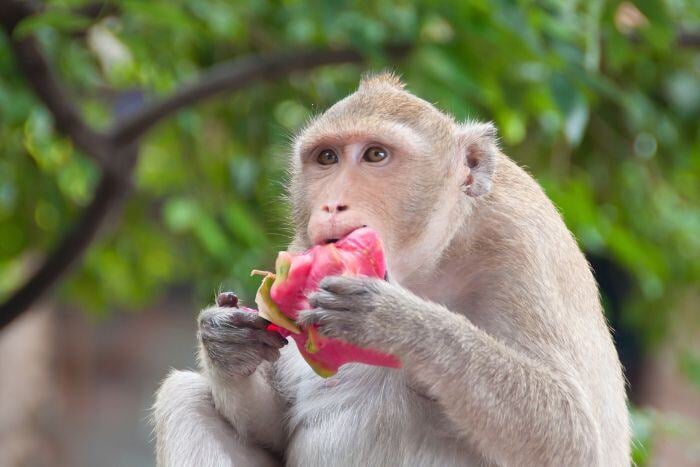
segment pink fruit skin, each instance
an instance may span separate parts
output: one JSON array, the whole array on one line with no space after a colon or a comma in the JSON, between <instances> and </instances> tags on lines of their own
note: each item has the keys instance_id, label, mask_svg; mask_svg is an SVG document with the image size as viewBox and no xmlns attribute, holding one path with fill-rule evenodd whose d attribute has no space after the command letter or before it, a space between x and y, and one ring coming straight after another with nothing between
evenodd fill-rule
<instances>
[{"instance_id":1,"label":"pink fruit skin","mask_svg":"<svg viewBox=\"0 0 700 467\"><path fill-rule=\"evenodd\" d=\"M278 306L281 312L295 320L299 312L310 308L306 295L317 290L319 282L326 276L342 275L384 278L386 271L385 260L380 240L376 232L368 228L362 228L354 231L336 243L316 246L299 255L281 251L280 255L287 255L291 265L286 280L275 282L270 291L271 298ZM284 337L291 335L305 359L312 361L328 375L335 373L341 365L354 362L397 368L402 365L397 357L371 349L361 348L341 340L321 337L316 333L315 343L317 348L315 352L308 352L309 330L305 330L300 334L293 334L286 330L273 325Z\"/></svg>"}]
</instances>

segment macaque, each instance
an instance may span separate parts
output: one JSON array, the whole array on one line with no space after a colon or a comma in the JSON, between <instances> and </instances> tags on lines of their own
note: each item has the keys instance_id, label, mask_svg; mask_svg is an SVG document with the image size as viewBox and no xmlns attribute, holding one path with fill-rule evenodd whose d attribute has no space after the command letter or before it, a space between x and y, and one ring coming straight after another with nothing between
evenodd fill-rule
<instances>
[{"instance_id":1,"label":"macaque","mask_svg":"<svg viewBox=\"0 0 700 467\"><path fill-rule=\"evenodd\" d=\"M309 122L295 140L291 156L289 192L296 234L289 250L301 251L313 245L335 241L358 227L369 226L379 233L385 249L390 280L361 277L327 277L310 297L311 309L300 314L301 326L317 324L321 334L400 357L401 370L350 363L328 380L316 375L289 342L265 328L266 322L255 314L239 310L229 294L199 315L200 372L172 371L158 392L154 412L159 466L281 465L300 466L358 465L451 466L630 466L630 433L623 376L589 265L557 211L533 178L499 150L495 127L488 123L459 122L407 91L396 76L386 73L363 78L358 90Z\"/></svg>"}]
</instances>

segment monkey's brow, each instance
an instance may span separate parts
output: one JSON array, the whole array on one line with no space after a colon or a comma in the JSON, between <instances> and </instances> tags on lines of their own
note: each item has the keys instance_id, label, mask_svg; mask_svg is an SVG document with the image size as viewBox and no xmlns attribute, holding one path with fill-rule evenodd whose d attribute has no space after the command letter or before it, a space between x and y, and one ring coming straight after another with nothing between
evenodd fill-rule
<instances>
[{"instance_id":1,"label":"monkey's brow","mask_svg":"<svg viewBox=\"0 0 700 467\"><path fill-rule=\"evenodd\" d=\"M420 141L415 132L402 125L393 123L395 124L385 125L373 130L358 128L335 132L327 132L303 137L303 141L299 147L299 154L303 156L307 155L325 145L337 146L347 144L353 141L364 140L386 146L390 149L404 149L408 151L416 149L420 145Z\"/></svg>"}]
</instances>

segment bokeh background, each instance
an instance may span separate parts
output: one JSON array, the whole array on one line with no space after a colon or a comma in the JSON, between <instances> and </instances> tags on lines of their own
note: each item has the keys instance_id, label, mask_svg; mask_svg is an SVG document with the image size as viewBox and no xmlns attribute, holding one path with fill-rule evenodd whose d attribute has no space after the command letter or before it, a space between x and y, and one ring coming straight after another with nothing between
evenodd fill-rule
<instances>
[{"instance_id":1,"label":"bokeh background","mask_svg":"<svg viewBox=\"0 0 700 467\"><path fill-rule=\"evenodd\" d=\"M593 266L629 381L630 410L635 434L634 458L638 465L679 466L700 464L700 8L697 0L573 1L340 1L112 0L0 1L0 206L0 360L0 466L130 466L154 464L148 410L158 383L170 367L194 366L195 314L221 289L235 290L250 304L257 280L247 277L252 268L267 268L291 235L282 196L290 137L312 115L354 90L363 71L391 69L402 75L410 90L462 119L493 120L498 127L503 150L532 173L558 207ZM123 122L190 86L205 86L201 78L224 75L289 56L282 68L260 68L235 86L228 81L212 99L193 99L135 131L144 133L136 140L114 133ZM296 59L311 51L331 54L336 64ZM84 127L98 139L86 142ZM31 282L35 272L51 273Z\"/></svg>"}]
</instances>

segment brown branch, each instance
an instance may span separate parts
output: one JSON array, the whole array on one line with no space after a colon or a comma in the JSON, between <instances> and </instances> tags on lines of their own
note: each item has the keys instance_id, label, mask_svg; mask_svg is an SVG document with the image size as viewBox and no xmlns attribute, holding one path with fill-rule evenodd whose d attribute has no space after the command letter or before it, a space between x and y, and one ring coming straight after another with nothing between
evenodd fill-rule
<instances>
[{"instance_id":1,"label":"brown branch","mask_svg":"<svg viewBox=\"0 0 700 467\"><path fill-rule=\"evenodd\" d=\"M115 211L128 190L130 177L138 155L138 148L134 145L125 145L120 148L113 147L104 135L92 129L82 118L69 95L62 87L52 68L39 48L36 39L30 36L19 40L13 37L13 32L21 20L37 12L38 8L27 2L7 0L0 0L0 21L7 34L19 68L36 94L52 114L56 127L71 138L78 148L96 160L103 169L101 177L90 204L82 213L78 221L59 242L43 263L0 307L0 330L25 311L41 296L79 259L95 237L104 220Z\"/></svg>"},{"instance_id":2,"label":"brown branch","mask_svg":"<svg viewBox=\"0 0 700 467\"><path fill-rule=\"evenodd\" d=\"M45 261L21 287L14 292L10 298L0 305L0 330L6 326L26 310L43 294L51 287L64 272L80 258L95 237L101 225L108 214L113 213L126 193L128 185L120 178L108 172L104 172L91 202L81 215L80 219L57 245Z\"/></svg>"},{"instance_id":3,"label":"brown branch","mask_svg":"<svg viewBox=\"0 0 700 467\"><path fill-rule=\"evenodd\" d=\"M677 33L676 38L677 43L680 47L693 48L700 48L700 32L684 31L682 30Z\"/></svg>"},{"instance_id":4,"label":"brown branch","mask_svg":"<svg viewBox=\"0 0 700 467\"><path fill-rule=\"evenodd\" d=\"M61 86L52 68L39 49L36 39L29 37L19 40L12 37L15 28L21 20L35 13L35 9L27 2L10 1L4 0L0 2L0 19L10 41L16 61L20 69L34 91L52 114L55 124L63 133L69 135L78 148L93 158L104 168L109 168L109 160L106 153L106 145L107 141L104 135L95 131L84 122L76 107L72 104L73 100L66 90Z\"/></svg>"},{"instance_id":5,"label":"brown branch","mask_svg":"<svg viewBox=\"0 0 700 467\"><path fill-rule=\"evenodd\" d=\"M116 123L110 135L113 142L118 145L136 140L164 118L185 107L225 91L231 92L255 83L276 79L296 71L306 70L325 65L362 62L366 59L356 50L344 49L342 50L318 50L246 57L218 65L202 76L194 83L185 86L168 98L145 106L139 111ZM398 45L387 48L387 53L395 57L405 55L410 48L405 45Z\"/></svg>"},{"instance_id":6,"label":"brown branch","mask_svg":"<svg viewBox=\"0 0 700 467\"><path fill-rule=\"evenodd\" d=\"M21 20L35 13L39 9L28 2L5 0L0 0L0 21L7 34L19 68L37 95L51 113L57 128L72 139L78 148L96 160L103 169L102 175L91 202L81 215L79 220L60 241L44 262L0 307L0 330L6 326L25 311L42 295L78 260L95 237L103 221L119 205L129 186L128 181L136 161L138 148L130 145L119 150L109 146L109 140L85 123L68 93L64 90L48 62L40 51L36 39L30 36L19 40L13 37L13 32Z\"/></svg>"},{"instance_id":7,"label":"brown branch","mask_svg":"<svg viewBox=\"0 0 700 467\"><path fill-rule=\"evenodd\" d=\"M700 32L680 29L675 32L675 45L677 49L685 49L700 48ZM637 31L633 31L626 34L626 38L633 44L637 45L643 43L643 36Z\"/></svg>"}]
</instances>

